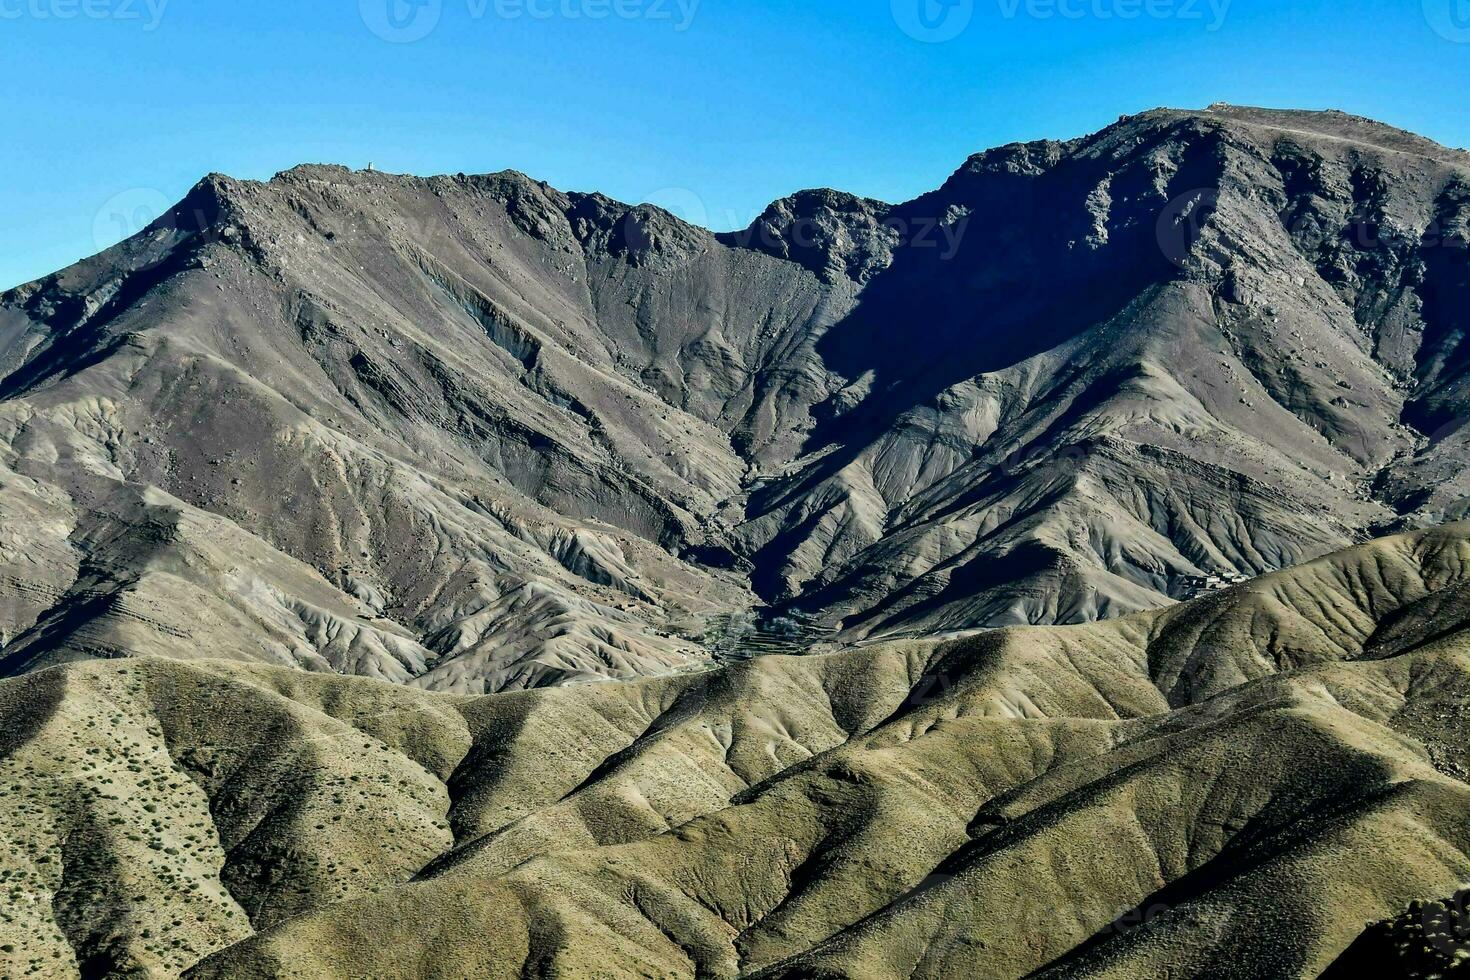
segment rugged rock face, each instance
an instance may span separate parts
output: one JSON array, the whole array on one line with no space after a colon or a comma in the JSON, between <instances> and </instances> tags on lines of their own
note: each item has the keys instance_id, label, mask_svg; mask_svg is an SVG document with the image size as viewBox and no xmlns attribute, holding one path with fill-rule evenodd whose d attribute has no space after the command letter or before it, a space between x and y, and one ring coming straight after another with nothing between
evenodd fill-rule
<instances>
[{"instance_id":1,"label":"rugged rock face","mask_svg":"<svg viewBox=\"0 0 1470 980\"><path fill-rule=\"evenodd\" d=\"M1470 496L1465 320L1470 306L1470 156L1354 116L1215 107L1201 112L1149 111L1085 139L1004 147L974 156L936 192L893 206L825 190L777 202L747 231L714 236L655 208L560 192L517 174L416 178L303 166L261 185L213 175L141 236L0 299L0 665L6 674L88 656L225 656L353 673L468 693L691 669L709 661L714 625L759 606L854 640L1019 624L1074 623L1165 605L1210 581L1280 569L1384 530L1460 517Z\"/></svg>"},{"instance_id":2,"label":"rugged rock face","mask_svg":"<svg viewBox=\"0 0 1470 980\"><path fill-rule=\"evenodd\" d=\"M1470 711L1470 523L1388 538L1171 608L1078 627L1016 627L951 641L895 641L829 655L763 658L704 673L469 698L259 664L153 659L76 663L0 682L0 919L0 972L7 976L374 977L1111 977L1312 978L1344 956L1366 966L1393 961L1401 935L1434 948L1408 950L1403 965L1459 964L1466 936L1444 907L1425 907L1470 881ZM1368 930L1408 908L1421 923Z\"/></svg>"}]
</instances>

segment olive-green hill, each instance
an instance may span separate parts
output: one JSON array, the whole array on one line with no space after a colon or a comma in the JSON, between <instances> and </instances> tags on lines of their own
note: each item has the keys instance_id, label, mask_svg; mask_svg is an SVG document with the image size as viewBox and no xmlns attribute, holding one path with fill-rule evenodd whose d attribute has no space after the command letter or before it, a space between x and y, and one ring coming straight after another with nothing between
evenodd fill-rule
<instances>
[{"instance_id":1,"label":"olive-green hill","mask_svg":"<svg viewBox=\"0 0 1470 980\"><path fill-rule=\"evenodd\" d=\"M0 928L0 976L381 977L1314 977L1344 954L1369 925L1470 882L1470 715L1470 522L1383 539L1167 610L1078 627L1020 627L950 640L886 643L826 656L761 658L717 671L471 698L242 662L143 659L73 663L0 682Z\"/></svg>"}]
</instances>

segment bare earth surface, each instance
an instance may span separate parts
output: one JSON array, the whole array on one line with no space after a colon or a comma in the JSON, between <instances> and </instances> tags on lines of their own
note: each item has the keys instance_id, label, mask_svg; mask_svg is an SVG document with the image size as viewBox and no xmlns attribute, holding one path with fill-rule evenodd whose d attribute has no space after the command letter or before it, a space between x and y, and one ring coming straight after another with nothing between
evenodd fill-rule
<instances>
[{"instance_id":1,"label":"bare earth surface","mask_svg":"<svg viewBox=\"0 0 1470 980\"><path fill-rule=\"evenodd\" d=\"M1289 566L1381 532L1461 517L1470 498L1465 339L1470 296L1470 156L1355 116L1220 108L1143 113L1087 139L1010 146L974 156L938 191L896 207L823 190L777 202L746 232L714 236L654 208L558 191L517 174L416 178L304 166L261 185L213 175L140 237L0 299L0 661L6 674L96 656L221 657L361 675L467 694L694 669L732 648L731 622L790 620L812 638L844 642L1008 625L1088 622L1194 596L1211 577L1229 581Z\"/></svg>"},{"instance_id":2,"label":"bare earth surface","mask_svg":"<svg viewBox=\"0 0 1470 980\"><path fill-rule=\"evenodd\" d=\"M1145 112L1083 139L1009 146L973 156L939 190L896 206L821 189L776 202L746 231L714 235L653 207L558 191L517 173L420 178L306 165L259 184L213 174L142 235L0 298L0 977L541 977L862 978L1447 976L1470 970L1470 428L1470 155L1356 116L1217 107Z\"/></svg>"},{"instance_id":3,"label":"bare earth surface","mask_svg":"<svg viewBox=\"0 0 1470 980\"><path fill-rule=\"evenodd\" d=\"M376 977L1311 977L1329 966L1366 928L1470 880L1470 714L1470 523L1385 539L1171 609L1078 627L1017 627L950 642L899 641L821 657L765 657L709 673L468 698L269 666L153 658L73 664L0 683L0 889L0 972L7 976Z\"/></svg>"}]
</instances>

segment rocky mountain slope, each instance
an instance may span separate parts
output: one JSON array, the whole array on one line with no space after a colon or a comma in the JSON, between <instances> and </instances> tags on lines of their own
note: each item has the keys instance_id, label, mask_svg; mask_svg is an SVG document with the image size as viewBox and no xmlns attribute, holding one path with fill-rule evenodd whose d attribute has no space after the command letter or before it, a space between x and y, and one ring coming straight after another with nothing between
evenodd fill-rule
<instances>
[{"instance_id":1,"label":"rocky mountain slope","mask_svg":"<svg viewBox=\"0 0 1470 980\"><path fill-rule=\"evenodd\" d=\"M375 977L667 976L688 977L1313 977L1339 960L1375 956L1376 923L1455 893L1469 878L1470 522L1376 541L1182 605L1085 626L1009 628L951 641L894 641L829 655L762 658L711 672L473 697L242 662L153 658L70 664L0 682L0 962L4 976Z\"/></svg>"},{"instance_id":2,"label":"rocky mountain slope","mask_svg":"<svg viewBox=\"0 0 1470 980\"><path fill-rule=\"evenodd\" d=\"M1022 624L1075 623L1163 606L1208 584L1280 569L1383 531L1435 523L1467 513L1466 311L1470 309L1470 155L1354 116L1219 107L1146 112L1084 139L1008 146L974 156L937 191L899 206L818 190L774 203L748 230L716 236L654 208L559 191L514 173L420 179L329 167L299 167L263 184L210 176L149 230L105 253L0 297L0 674L115 655L208 656L384 678L435 690L475 693L696 669L739 641L727 624L780 617L843 642Z\"/></svg>"}]
</instances>

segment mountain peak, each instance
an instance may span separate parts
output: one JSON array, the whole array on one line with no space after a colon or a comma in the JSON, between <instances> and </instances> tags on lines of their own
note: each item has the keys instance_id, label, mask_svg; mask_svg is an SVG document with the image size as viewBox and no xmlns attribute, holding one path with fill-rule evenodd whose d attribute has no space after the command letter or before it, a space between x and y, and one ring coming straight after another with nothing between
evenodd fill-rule
<instances>
[{"instance_id":1,"label":"mountain peak","mask_svg":"<svg viewBox=\"0 0 1470 980\"><path fill-rule=\"evenodd\" d=\"M1466 151L1444 146L1428 138L1374 119L1337 109L1306 110L1246 106L1217 102L1201 110L1162 108L1122 118L1116 125L1125 127L1159 121L1193 120L1219 125L1236 132L1266 132L1275 137L1286 137L1320 144L1326 141L1422 156L1461 165L1466 163Z\"/></svg>"},{"instance_id":2,"label":"mountain peak","mask_svg":"<svg viewBox=\"0 0 1470 980\"><path fill-rule=\"evenodd\" d=\"M746 230L718 236L723 242L759 250L774 256L799 263L830 284L847 278L860 285L890 264L897 235L885 223L893 208L888 203L822 187L801 191L772 203Z\"/></svg>"},{"instance_id":3,"label":"mountain peak","mask_svg":"<svg viewBox=\"0 0 1470 980\"><path fill-rule=\"evenodd\" d=\"M0 380L6 397L45 417L53 444L25 436L38 469L80 457L105 477L158 486L201 511L219 512L394 620L418 647L378 639L423 682L451 687L543 683L567 662L596 675L609 635L632 646L637 665L668 665L670 642L653 631L693 608L762 601L811 614L849 639L905 631L1086 620L1167 603L1210 576L1256 574L1342 545L1372 527L1470 511L1470 471L1454 433L1425 439L1467 411L1463 253L1423 229L1458 229L1469 205L1449 169L1424 156L1373 148L1412 145L1399 131L1341 114L1220 107L1140 112L1084 139L1020 142L975 155L940 189L899 205L820 187L781 197L744 231L712 235L655 206L557 190L518 172L415 177L306 164L259 183L212 174L146 232L0 303ZM218 483L204 439L235 446L264 472L337 491L310 523L286 517L287 504ZM417 533L360 540L361 515L433 531L439 556L406 562ZM342 484L344 472L384 480L383 460L395 460L395 492ZM87 413L115 401L139 420L121 431ZM164 435L141 424L160 411L189 422Z\"/></svg>"}]
</instances>

